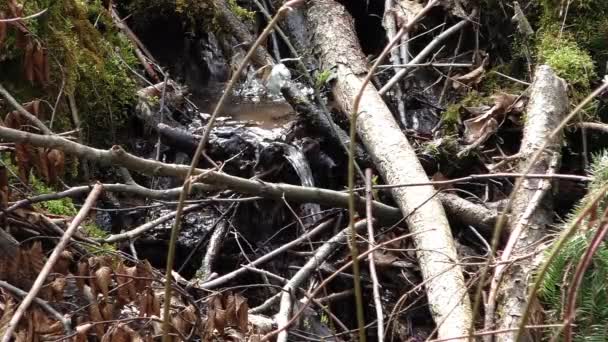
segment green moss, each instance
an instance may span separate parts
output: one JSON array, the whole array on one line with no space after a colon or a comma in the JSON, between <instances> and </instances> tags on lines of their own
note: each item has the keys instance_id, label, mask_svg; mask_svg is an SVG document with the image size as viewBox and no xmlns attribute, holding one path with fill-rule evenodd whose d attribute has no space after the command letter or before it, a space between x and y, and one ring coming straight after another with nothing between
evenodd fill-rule
<instances>
[{"instance_id":1,"label":"green moss","mask_svg":"<svg viewBox=\"0 0 608 342\"><path fill-rule=\"evenodd\" d=\"M560 38L552 31L547 31L542 36L537 47L538 58L540 63L544 63L552 67L558 75L563 78L571 84L577 86L588 87L592 79L596 77L595 66L591 56L584 50L580 48L574 40L565 35Z\"/></svg>"},{"instance_id":2,"label":"green moss","mask_svg":"<svg viewBox=\"0 0 608 342\"><path fill-rule=\"evenodd\" d=\"M253 20L255 15L255 11L250 11L238 5L236 0L227 0L227 3L231 11L238 17L243 20Z\"/></svg>"},{"instance_id":3,"label":"green moss","mask_svg":"<svg viewBox=\"0 0 608 342\"><path fill-rule=\"evenodd\" d=\"M95 223L93 222L87 222L89 223L85 223L82 227L82 231L92 238L105 238L110 235L109 234Z\"/></svg>"},{"instance_id":4,"label":"green moss","mask_svg":"<svg viewBox=\"0 0 608 342\"><path fill-rule=\"evenodd\" d=\"M442 119L443 127L446 132L457 132L458 127L461 123L460 112L461 104L450 104L442 114Z\"/></svg>"},{"instance_id":5,"label":"green moss","mask_svg":"<svg viewBox=\"0 0 608 342\"><path fill-rule=\"evenodd\" d=\"M36 205L41 209L42 209L53 215L66 216L75 216L77 212L72 200L69 198L63 198L61 199L46 201ZM46 185L39 179L31 174L30 179L30 183L32 188L35 192L37 196L38 195L57 192Z\"/></svg>"},{"instance_id":6,"label":"green moss","mask_svg":"<svg viewBox=\"0 0 608 342\"><path fill-rule=\"evenodd\" d=\"M14 44L15 30L10 30L7 42L0 51L5 57L0 63L0 69L12 71L0 74L0 79L20 102L26 102L38 97L54 104L60 91L74 95L85 135L94 142L109 145L111 136L107 132L122 123L135 103L135 92L137 88L128 67L137 68L138 62L130 43L115 27L100 0L34 0L25 2L24 15L35 13L43 9L48 9L45 14L27 22L27 27L48 51L50 74L50 83L45 86L30 84L24 81L23 64L23 50ZM53 127L57 131L72 129L71 116L67 101L60 101Z\"/></svg>"},{"instance_id":7,"label":"green moss","mask_svg":"<svg viewBox=\"0 0 608 342\"><path fill-rule=\"evenodd\" d=\"M570 71L576 75L575 79L581 80L581 65L589 66L588 59L594 60L595 67L604 67L608 58L608 42L606 38L608 34L608 1L602 0L573 0L569 3L567 15L564 22L565 2L558 0L543 0L540 2L541 12L539 29L538 45L546 53L546 48L550 48L564 44L567 49L561 50L571 56L580 51L584 51L584 56L580 56L575 61L578 65L572 68L566 74L571 75ZM553 55L556 64L563 66L565 57L560 59ZM594 67L592 75L598 72ZM575 67L579 70L571 70Z\"/></svg>"}]
</instances>

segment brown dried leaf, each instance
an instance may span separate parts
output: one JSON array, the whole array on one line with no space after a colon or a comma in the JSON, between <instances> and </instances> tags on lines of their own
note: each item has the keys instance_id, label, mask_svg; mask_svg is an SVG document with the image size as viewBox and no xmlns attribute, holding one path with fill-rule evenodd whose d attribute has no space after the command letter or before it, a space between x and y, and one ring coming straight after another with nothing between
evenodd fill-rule
<instances>
[{"instance_id":1,"label":"brown dried leaf","mask_svg":"<svg viewBox=\"0 0 608 342\"><path fill-rule=\"evenodd\" d=\"M49 181L51 184L55 184L59 177L63 176L65 168L65 155L62 150L55 149L51 149L47 151L46 157L49 169Z\"/></svg>"},{"instance_id":2,"label":"brown dried leaf","mask_svg":"<svg viewBox=\"0 0 608 342\"><path fill-rule=\"evenodd\" d=\"M35 41L32 53L34 78L39 84L43 85L47 84L44 76L44 71L46 67L45 55L42 47L39 41Z\"/></svg>"},{"instance_id":3,"label":"brown dried leaf","mask_svg":"<svg viewBox=\"0 0 608 342\"><path fill-rule=\"evenodd\" d=\"M82 291L84 291L85 281L86 277L90 276L89 275L89 266L87 262L80 261L82 262L78 262L77 273L78 271L78 276L76 279L76 284L78 288Z\"/></svg>"},{"instance_id":4,"label":"brown dried leaf","mask_svg":"<svg viewBox=\"0 0 608 342\"><path fill-rule=\"evenodd\" d=\"M0 316L0 336L4 336L8 325L15 311L16 307L16 305L13 299L9 296L5 296L6 299L4 305L4 310L2 314L2 316Z\"/></svg>"},{"instance_id":5,"label":"brown dried leaf","mask_svg":"<svg viewBox=\"0 0 608 342\"><path fill-rule=\"evenodd\" d=\"M121 261L116 268L115 273L115 277L117 285L117 293L118 299L120 303L124 304L128 303L135 298L136 292L134 287L133 282L130 278L126 277L127 272L126 268Z\"/></svg>"},{"instance_id":6,"label":"brown dried leaf","mask_svg":"<svg viewBox=\"0 0 608 342\"><path fill-rule=\"evenodd\" d=\"M32 266L32 270L38 275L44 266L46 259L44 252L42 248L42 245L40 241L37 241L32 244L32 246L28 252L29 260Z\"/></svg>"},{"instance_id":7,"label":"brown dried leaf","mask_svg":"<svg viewBox=\"0 0 608 342\"><path fill-rule=\"evenodd\" d=\"M413 0L400 0L396 2L395 1L393 6L390 10L396 15L399 27L407 24L413 20L423 9L424 7L419 1Z\"/></svg>"},{"instance_id":8,"label":"brown dried leaf","mask_svg":"<svg viewBox=\"0 0 608 342\"><path fill-rule=\"evenodd\" d=\"M130 281L128 287L131 299L133 299L137 298L138 292L138 283L140 281L132 277L137 277L137 265L135 266L126 268L126 274L133 278L126 278Z\"/></svg>"},{"instance_id":9,"label":"brown dried leaf","mask_svg":"<svg viewBox=\"0 0 608 342\"><path fill-rule=\"evenodd\" d=\"M105 320L111 320L115 318L114 315L115 310L113 309L115 308L114 303L111 303L106 301L100 308L101 309L101 313Z\"/></svg>"},{"instance_id":10,"label":"brown dried leaf","mask_svg":"<svg viewBox=\"0 0 608 342\"><path fill-rule=\"evenodd\" d=\"M109 288L111 284L112 280L112 268L105 266L101 266L95 273L95 281L97 286L101 291L105 300L108 300L108 296Z\"/></svg>"},{"instance_id":11,"label":"brown dried leaf","mask_svg":"<svg viewBox=\"0 0 608 342\"><path fill-rule=\"evenodd\" d=\"M226 316L226 311L223 309L216 308L214 311L214 317L212 317L213 321L213 325L217 331L221 334L223 334L226 326L227 321Z\"/></svg>"},{"instance_id":12,"label":"brown dried leaf","mask_svg":"<svg viewBox=\"0 0 608 342\"><path fill-rule=\"evenodd\" d=\"M23 104L23 106L28 112L37 117L40 117L41 108L40 104L41 104L40 100L36 100Z\"/></svg>"},{"instance_id":13,"label":"brown dried leaf","mask_svg":"<svg viewBox=\"0 0 608 342\"><path fill-rule=\"evenodd\" d=\"M470 72L466 74L454 77L453 79L452 86L455 89L460 89L463 85L468 86L473 86L479 84L482 80L485 75L485 68L484 63L478 67Z\"/></svg>"},{"instance_id":14,"label":"brown dried leaf","mask_svg":"<svg viewBox=\"0 0 608 342\"><path fill-rule=\"evenodd\" d=\"M72 252L65 250L60 254L60 256L53 268L53 272L55 273L59 273L63 275L67 275L70 273L69 270L70 265L73 263L73 256Z\"/></svg>"},{"instance_id":15,"label":"brown dried leaf","mask_svg":"<svg viewBox=\"0 0 608 342\"><path fill-rule=\"evenodd\" d=\"M18 168L18 173L21 180L24 184L29 184L29 175L32 168L33 168L29 151L27 144L15 144L15 161Z\"/></svg>"},{"instance_id":16,"label":"brown dried leaf","mask_svg":"<svg viewBox=\"0 0 608 342\"><path fill-rule=\"evenodd\" d=\"M76 328L76 335L74 341L75 342L85 342L89 339L87 339L87 335L89 331L93 326L93 324L91 323L83 323L85 324L78 325Z\"/></svg>"},{"instance_id":17,"label":"brown dried leaf","mask_svg":"<svg viewBox=\"0 0 608 342\"><path fill-rule=\"evenodd\" d=\"M176 330L180 333L186 335L187 335L190 330L192 326L182 315L179 314L172 317L172 324L175 329Z\"/></svg>"},{"instance_id":18,"label":"brown dried leaf","mask_svg":"<svg viewBox=\"0 0 608 342\"><path fill-rule=\"evenodd\" d=\"M63 327L61 323L53 319L49 318L48 314L39 307L34 307L30 309L31 314L30 316L33 322L34 330L35 334L40 335L54 335L61 334L63 330Z\"/></svg>"},{"instance_id":19,"label":"brown dried leaf","mask_svg":"<svg viewBox=\"0 0 608 342\"><path fill-rule=\"evenodd\" d=\"M466 144L480 143L479 140L486 140L493 134L498 130L498 122L493 118L489 118L486 120L467 120L464 122L465 128L464 136L464 140Z\"/></svg>"},{"instance_id":20,"label":"brown dried leaf","mask_svg":"<svg viewBox=\"0 0 608 342\"><path fill-rule=\"evenodd\" d=\"M243 297L238 294L235 294L235 304L236 308L235 312L236 316L236 327L242 332L246 332L248 325L248 308L247 299Z\"/></svg>"},{"instance_id":21,"label":"brown dried leaf","mask_svg":"<svg viewBox=\"0 0 608 342\"><path fill-rule=\"evenodd\" d=\"M517 110L523 110L524 105L523 101L518 100L518 96L505 93L501 93L490 96L494 101L494 105L484 113L464 121L465 130L464 135L464 140L466 144L471 144L480 140L484 140L488 138L497 131L500 122L502 122L505 117L505 115L517 108ZM473 108L464 108L470 112L473 112Z\"/></svg>"},{"instance_id":22,"label":"brown dried leaf","mask_svg":"<svg viewBox=\"0 0 608 342\"><path fill-rule=\"evenodd\" d=\"M6 167L7 166L1 165L0 168L0 208L4 209L7 208L10 196L10 189L8 179L8 171Z\"/></svg>"},{"instance_id":23,"label":"brown dried leaf","mask_svg":"<svg viewBox=\"0 0 608 342\"><path fill-rule=\"evenodd\" d=\"M89 308L89 314L91 318L91 321L98 322L102 321L104 320L100 310L100 308L97 301L93 295L93 298L89 298L90 303ZM106 336L104 334L104 324L96 324L95 327L96 333L98 337L102 336Z\"/></svg>"},{"instance_id":24,"label":"brown dried leaf","mask_svg":"<svg viewBox=\"0 0 608 342\"><path fill-rule=\"evenodd\" d=\"M24 59L23 63L26 80L32 83L34 82L34 72L35 74L34 65L35 61L34 60L34 44L30 38L26 44L24 54Z\"/></svg>"},{"instance_id":25,"label":"brown dried leaf","mask_svg":"<svg viewBox=\"0 0 608 342\"><path fill-rule=\"evenodd\" d=\"M141 335L126 324L121 325L121 326L126 333L128 334L130 338L130 342L142 342L144 341Z\"/></svg>"},{"instance_id":26,"label":"brown dried leaf","mask_svg":"<svg viewBox=\"0 0 608 342\"><path fill-rule=\"evenodd\" d=\"M153 291L152 300L152 306L151 310L153 315L158 316L160 316L161 305L160 302L158 295L156 295Z\"/></svg>"},{"instance_id":27,"label":"brown dried leaf","mask_svg":"<svg viewBox=\"0 0 608 342\"><path fill-rule=\"evenodd\" d=\"M373 252L374 256L374 261L377 266L382 267L388 267L392 266L394 262L398 261L400 258L390 252L386 251L377 250Z\"/></svg>"},{"instance_id":28,"label":"brown dried leaf","mask_svg":"<svg viewBox=\"0 0 608 342\"><path fill-rule=\"evenodd\" d=\"M15 333L15 342L27 342L31 339L28 334L28 331L24 329L21 329Z\"/></svg>"},{"instance_id":29,"label":"brown dried leaf","mask_svg":"<svg viewBox=\"0 0 608 342\"><path fill-rule=\"evenodd\" d=\"M49 167L48 160L46 156L46 152L44 148L42 148L38 147L37 149L36 147L36 157L34 160L34 164L38 173L38 175L42 178L48 183L50 183Z\"/></svg>"},{"instance_id":30,"label":"brown dried leaf","mask_svg":"<svg viewBox=\"0 0 608 342\"><path fill-rule=\"evenodd\" d=\"M67 282L65 277L56 277L51 284L52 293L54 298L57 302L59 302L63 301L63 296L65 288L66 288Z\"/></svg>"},{"instance_id":31,"label":"brown dried leaf","mask_svg":"<svg viewBox=\"0 0 608 342\"><path fill-rule=\"evenodd\" d=\"M137 298L138 307L139 309L140 315L145 316L151 316L152 314L151 310L152 306L152 301L153 293L151 294L151 290L147 288L144 292L139 294Z\"/></svg>"},{"instance_id":32,"label":"brown dried leaf","mask_svg":"<svg viewBox=\"0 0 608 342\"><path fill-rule=\"evenodd\" d=\"M136 265L136 274L133 275L141 278L136 281L136 288L138 292L140 292L151 286L153 277L154 276L153 269L150 263L146 259L144 261Z\"/></svg>"}]
</instances>

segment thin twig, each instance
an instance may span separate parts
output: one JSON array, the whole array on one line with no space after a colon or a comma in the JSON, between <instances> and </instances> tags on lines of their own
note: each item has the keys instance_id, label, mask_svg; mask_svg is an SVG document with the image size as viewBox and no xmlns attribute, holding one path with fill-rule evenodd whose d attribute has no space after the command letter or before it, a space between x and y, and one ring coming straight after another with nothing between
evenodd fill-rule
<instances>
[{"instance_id":1,"label":"thin twig","mask_svg":"<svg viewBox=\"0 0 608 342\"><path fill-rule=\"evenodd\" d=\"M369 254L369 269L372 282L373 296L377 320L377 332L378 342L384 342L384 328L383 309L380 294L380 285L376 271L374 253ZM366 188L366 215L368 239L369 248L373 248L375 245L375 237L373 226L373 218L371 200L372 202L372 173L371 169L366 169L366 176L365 180Z\"/></svg>"},{"instance_id":2,"label":"thin twig","mask_svg":"<svg viewBox=\"0 0 608 342\"><path fill-rule=\"evenodd\" d=\"M103 189L102 185L98 183L94 186L85 203L68 227L43 267L27 295L16 310L7 326L1 342L9 342L20 320L27 309L37 295L55 264L66 247L82 221L85 219L90 209L96 201Z\"/></svg>"},{"instance_id":3,"label":"thin twig","mask_svg":"<svg viewBox=\"0 0 608 342\"><path fill-rule=\"evenodd\" d=\"M434 181L414 183L391 184L387 185L375 185L371 188L376 189L389 189L403 187L425 186L430 185L442 186L445 185L450 185L458 183L471 182L477 180L501 178L518 178L522 177L528 179L559 179L583 182L589 182L593 181L593 177L565 174L535 174L513 173L493 173L489 174L477 174L453 179L442 181ZM357 191L361 191L365 189L360 187L355 189Z\"/></svg>"},{"instance_id":4,"label":"thin twig","mask_svg":"<svg viewBox=\"0 0 608 342\"><path fill-rule=\"evenodd\" d=\"M277 329L263 336L259 342L264 342L269 340L296 322L297 320L307 307L310 301L306 301L301 305L299 309L285 326L277 328ZM314 290L305 296L308 298L315 298L316 296L328 283L345 270L353 265L353 261L351 260L336 270L314 289ZM428 231L421 231L421 232L406 234L381 243L374 247L358 255L358 259L362 260L371 253L385 246L412 236L417 234L421 234Z\"/></svg>"},{"instance_id":5,"label":"thin twig","mask_svg":"<svg viewBox=\"0 0 608 342\"><path fill-rule=\"evenodd\" d=\"M436 37L413 59L407 64L413 65L418 64L430 54L442 41L448 37L461 29L468 24L472 20L468 19L464 19L459 22L448 29ZM411 68L408 67L403 69L398 72L378 91L380 95L383 95L389 90L402 78L410 72ZM472 18L476 12L471 15Z\"/></svg>"},{"instance_id":6,"label":"thin twig","mask_svg":"<svg viewBox=\"0 0 608 342\"><path fill-rule=\"evenodd\" d=\"M72 333L71 322L67 319L60 313L51 306L48 302L41 299L36 297L32 300L39 305L56 319L64 325L64 330L67 336ZM16 287L5 281L0 280L0 286L18 296L23 297L27 296L28 292Z\"/></svg>"},{"instance_id":7,"label":"thin twig","mask_svg":"<svg viewBox=\"0 0 608 342\"><path fill-rule=\"evenodd\" d=\"M327 228L332 227L333 219L331 219L320 224L308 232L272 251L247 264L250 267L254 267L264 263L274 258L284 252L315 236ZM244 266L240 268L214 279L203 283L198 286L199 288L208 289L212 289L221 285L248 271Z\"/></svg>"},{"instance_id":8,"label":"thin twig","mask_svg":"<svg viewBox=\"0 0 608 342\"><path fill-rule=\"evenodd\" d=\"M0 83L0 93L18 112L24 116L30 121L39 129L45 134L50 135L54 133L48 128L35 116L28 111L12 97L12 96Z\"/></svg>"},{"instance_id":9,"label":"thin twig","mask_svg":"<svg viewBox=\"0 0 608 342\"><path fill-rule=\"evenodd\" d=\"M356 243L355 216L356 214L355 208L354 175L354 160L357 117L359 113L359 107L364 91L367 87L379 65L390 52L392 48L401 38L405 33L409 32L428 11L438 3L438 0L431 0L414 18L400 29L393 39L389 42L368 72L353 102L352 112L350 114L350 145L348 167L349 210L349 224L351 231L350 240L351 256L353 263L354 289L355 293L359 340L361 342L366 342L365 325L365 321L363 309L363 304L359 274L358 249ZM419 61L411 61L416 63Z\"/></svg>"},{"instance_id":10,"label":"thin twig","mask_svg":"<svg viewBox=\"0 0 608 342\"><path fill-rule=\"evenodd\" d=\"M47 12L48 8L46 8L37 13L24 17L20 17L4 19L0 19L0 22L7 23L18 21L27 20L35 18Z\"/></svg>"}]
</instances>

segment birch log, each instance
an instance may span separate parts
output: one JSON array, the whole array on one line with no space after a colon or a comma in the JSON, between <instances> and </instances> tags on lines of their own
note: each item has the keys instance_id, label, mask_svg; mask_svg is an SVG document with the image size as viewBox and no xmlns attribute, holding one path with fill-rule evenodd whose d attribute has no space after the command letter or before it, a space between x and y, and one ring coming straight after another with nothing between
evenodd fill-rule
<instances>
[{"instance_id":1,"label":"birch log","mask_svg":"<svg viewBox=\"0 0 608 342\"><path fill-rule=\"evenodd\" d=\"M520 159L517 172L523 172L528 166L528 161L545 142L547 136L556 129L567 113L569 108L566 84L564 80L558 77L550 67L542 65L536 69L533 83L531 87L530 100L527 106L524 134L519 153ZM510 236L502 255L504 259L527 255L539 250L541 241L547 235L547 228L552 222L553 217L551 187L551 180L527 178L514 198L510 223L508 227ZM497 298L498 330L517 328L526 305L527 291L533 272L539 261L539 257L522 259L508 265L502 276L502 285L499 289ZM534 174L553 173L558 169L561 156L562 135L558 135L547 147L529 172ZM515 340L515 331L496 335L495 341L510 342ZM533 341L534 337L526 332L524 341ZM497 268L495 274L501 270Z\"/></svg>"},{"instance_id":2,"label":"birch log","mask_svg":"<svg viewBox=\"0 0 608 342\"><path fill-rule=\"evenodd\" d=\"M438 338L445 338L466 335L471 320L470 303L460 266L456 265L457 255L449 225L440 201L434 197L434 190L432 186L398 188L392 189L392 195L407 219L408 228L414 235L414 241L418 250L417 255L425 282L430 311L438 327ZM342 6L333 0L318 0L310 3L308 13L308 22L314 36L315 52L319 57L323 70L335 70L337 78L333 86L333 93L337 102L345 113L351 113L353 100L360 88L367 71L366 63L354 29L352 18ZM428 178L419 162L413 149L401 131L392 114L374 87L368 84L363 95L357 120L357 132L373 159L376 166L387 184L395 184L405 182L427 182Z\"/></svg>"}]
</instances>

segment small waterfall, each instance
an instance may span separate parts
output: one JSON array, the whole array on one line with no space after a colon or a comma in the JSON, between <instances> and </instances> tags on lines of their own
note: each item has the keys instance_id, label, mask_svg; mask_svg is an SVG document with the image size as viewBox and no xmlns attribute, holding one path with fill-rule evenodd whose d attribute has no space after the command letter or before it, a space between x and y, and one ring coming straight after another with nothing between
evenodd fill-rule
<instances>
[{"instance_id":1,"label":"small waterfall","mask_svg":"<svg viewBox=\"0 0 608 342\"><path fill-rule=\"evenodd\" d=\"M301 181L301 185L305 187L314 187L314 181L311 169L307 159L301 149L292 145L285 145L285 157L298 175ZM307 203L301 205L302 210L305 217L302 219L305 224L309 224L314 222L319 218L319 214L321 210L319 205L315 203Z\"/></svg>"}]
</instances>

